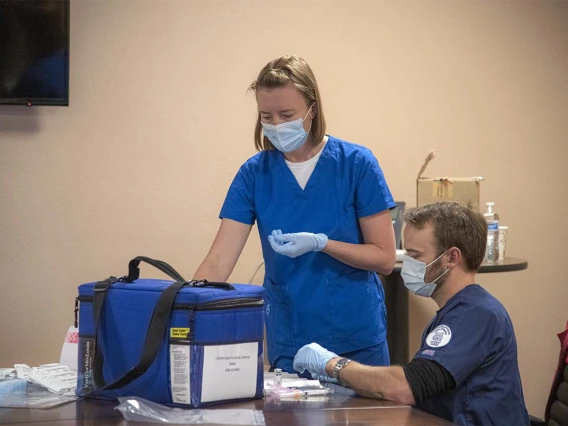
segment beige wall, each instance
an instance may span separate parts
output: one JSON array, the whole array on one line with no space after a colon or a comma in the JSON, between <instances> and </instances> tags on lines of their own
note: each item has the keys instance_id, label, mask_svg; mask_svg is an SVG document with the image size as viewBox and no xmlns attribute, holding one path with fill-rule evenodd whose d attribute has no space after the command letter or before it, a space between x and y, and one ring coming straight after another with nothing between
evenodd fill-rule
<instances>
[{"instance_id":1,"label":"beige wall","mask_svg":"<svg viewBox=\"0 0 568 426\"><path fill-rule=\"evenodd\" d=\"M568 292L564 275L568 219L565 163L568 158L568 2L380 1L121 0L74 0L71 6L71 107L0 107L0 367L22 362L33 365L57 361L65 329L71 324L77 284L125 273L128 259L141 254L169 261L189 278L205 255L219 225L217 215L227 189L240 164L254 153L252 138L256 102L245 90L265 62L281 54L296 53L307 59L319 79L330 133L370 147L381 163L395 198L415 203L415 174L429 149L436 149L439 154L427 171L434 175L483 175L482 202L494 200L504 224L510 225L509 254L528 258L531 267L525 272L479 276L479 282L500 298L511 314L517 333L520 363L529 411L542 415L558 348L557 334L568 319ZM234 282L247 282L262 258L257 235L254 231L232 276ZM435 311L432 301L411 299L411 351L416 350L421 330Z\"/></svg>"}]
</instances>

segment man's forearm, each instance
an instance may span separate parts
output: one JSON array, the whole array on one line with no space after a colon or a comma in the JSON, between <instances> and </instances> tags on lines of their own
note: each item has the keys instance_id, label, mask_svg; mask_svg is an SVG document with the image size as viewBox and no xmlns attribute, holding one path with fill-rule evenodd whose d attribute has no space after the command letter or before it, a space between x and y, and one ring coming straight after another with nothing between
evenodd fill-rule
<instances>
[{"instance_id":1,"label":"man's forearm","mask_svg":"<svg viewBox=\"0 0 568 426\"><path fill-rule=\"evenodd\" d=\"M381 367L367 366L355 362L351 362L340 371L340 380L344 385L349 387L359 394L366 397L378 399L384 399L411 405L415 403L412 391L401 366ZM332 377L335 364L339 358L334 358L327 363L326 368L326 372Z\"/></svg>"}]
</instances>

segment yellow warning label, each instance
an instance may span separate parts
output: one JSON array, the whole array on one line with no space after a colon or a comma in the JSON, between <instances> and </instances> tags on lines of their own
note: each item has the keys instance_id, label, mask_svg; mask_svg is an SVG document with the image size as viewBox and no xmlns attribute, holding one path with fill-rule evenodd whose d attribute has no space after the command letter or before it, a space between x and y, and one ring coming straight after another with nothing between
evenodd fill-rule
<instances>
[{"instance_id":1,"label":"yellow warning label","mask_svg":"<svg viewBox=\"0 0 568 426\"><path fill-rule=\"evenodd\" d=\"M190 328L170 328L170 338L187 338L188 335L190 331Z\"/></svg>"}]
</instances>

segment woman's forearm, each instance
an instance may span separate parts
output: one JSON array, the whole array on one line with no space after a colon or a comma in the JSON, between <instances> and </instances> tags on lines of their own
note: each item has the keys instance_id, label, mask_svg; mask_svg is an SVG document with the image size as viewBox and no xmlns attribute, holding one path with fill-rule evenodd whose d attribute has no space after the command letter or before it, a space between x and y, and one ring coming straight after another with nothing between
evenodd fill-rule
<instances>
[{"instance_id":1,"label":"woman's forearm","mask_svg":"<svg viewBox=\"0 0 568 426\"><path fill-rule=\"evenodd\" d=\"M395 263L395 250L385 250L373 244L353 244L332 240L328 240L326 247L321 251L327 254L342 262L359 269L378 272L379 274L386 275L391 273Z\"/></svg>"}]
</instances>

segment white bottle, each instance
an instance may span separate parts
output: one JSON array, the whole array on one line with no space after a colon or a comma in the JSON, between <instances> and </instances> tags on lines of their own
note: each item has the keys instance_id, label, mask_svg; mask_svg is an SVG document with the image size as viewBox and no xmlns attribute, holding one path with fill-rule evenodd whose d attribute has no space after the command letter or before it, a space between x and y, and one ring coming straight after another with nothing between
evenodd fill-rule
<instances>
[{"instance_id":1,"label":"white bottle","mask_svg":"<svg viewBox=\"0 0 568 426\"><path fill-rule=\"evenodd\" d=\"M498 214L494 210L494 202L486 202L486 209L483 215L487 223L488 230L485 261L488 263L496 263L499 259L499 218Z\"/></svg>"}]
</instances>

